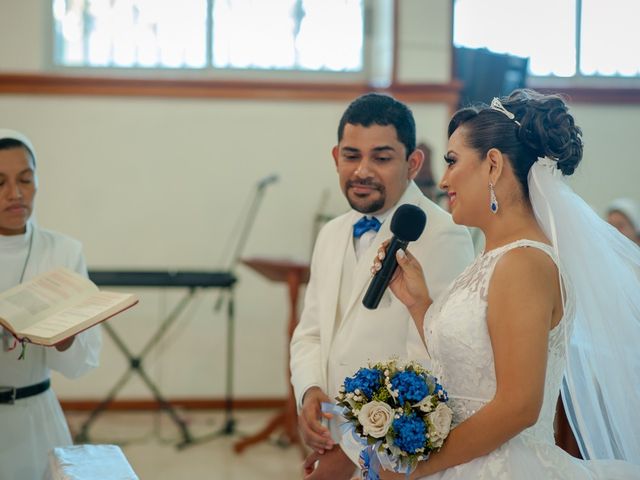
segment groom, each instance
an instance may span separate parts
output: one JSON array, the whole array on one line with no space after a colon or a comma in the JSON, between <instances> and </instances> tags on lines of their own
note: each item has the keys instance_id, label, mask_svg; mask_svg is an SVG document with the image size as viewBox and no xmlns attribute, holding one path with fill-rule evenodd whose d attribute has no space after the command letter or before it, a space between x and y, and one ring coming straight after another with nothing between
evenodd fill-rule
<instances>
[{"instance_id":1,"label":"groom","mask_svg":"<svg viewBox=\"0 0 640 480\"><path fill-rule=\"evenodd\" d=\"M305 443L319 456L318 466L314 469L315 455L304 464L310 479L331 479L350 478L356 467L361 447L347 434L340 440L339 419L331 420L328 428L322 424L321 403L333 401L343 380L371 362L395 357L427 361L428 356L406 307L387 291L377 310L367 310L361 303L371 277L370 269L380 243L392 236L389 226L392 215L399 205L409 203L422 208L427 216L427 225L421 237L409 247L422 264L432 297L437 298L445 288L473 259L473 246L467 229L454 224L450 216L422 194L413 181L424 160L423 152L417 148L414 116L407 106L387 95L369 93L354 100L343 114L338 129L338 144L332 150L341 188L352 210L329 222L319 234L312 257L310 281L307 288L303 313L291 340L291 380L300 412L299 423Z\"/></svg>"}]
</instances>

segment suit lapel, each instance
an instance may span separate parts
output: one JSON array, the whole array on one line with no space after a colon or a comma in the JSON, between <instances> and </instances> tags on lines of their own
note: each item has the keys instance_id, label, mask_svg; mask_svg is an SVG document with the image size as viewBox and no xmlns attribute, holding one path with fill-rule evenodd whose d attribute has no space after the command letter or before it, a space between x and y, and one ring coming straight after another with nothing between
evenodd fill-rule
<instances>
[{"instance_id":1,"label":"suit lapel","mask_svg":"<svg viewBox=\"0 0 640 480\"><path fill-rule=\"evenodd\" d=\"M387 216L378 233L369 247L358 259L356 269L353 278L353 288L348 305L346 309L342 325L351 313L351 310L357 305L363 291L369 284L371 277L370 269L377 251L383 241L391 238L392 234L390 228L391 219L398 206L408 203L413 204L417 204L422 194L414 182L410 182L402 197Z\"/></svg>"},{"instance_id":2,"label":"suit lapel","mask_svg":"<svg viewBox=\"0 0 640 480\"><path fill-rule=\"evenodd\" d=\"M352 226L355 221L354 215L347 215L345 221L348 225L338 229L338 234L332 247L333 255L327 255L329 264L327 267L327 278L332 280L323 287L326 305L328 318L333 318L334 322L324 322L326 330L324 338L332 339L336 323L337 310L342 273L342 268L347 248L353 248L349 242L352 242ZM324 343L327 350L331 341Z\"/></svg>"},{"instance_id":3,"label":"suit lapel","mask_svg":"<svg viewBox=\"0 0 640 480\"><path fill-rule=\"evenodd\" d=\"M353 308L357 305L363 291L369 284L371 277L371 273L370 269L373 263L373 260L380 245L383 241L391 237L389 221L385 221L381 226L379 231L368 248L361 254L357 261L356 268L353 277L353 287L349 301L344 315L345 319L349 317Z\"/></svg>"}]
</instances>

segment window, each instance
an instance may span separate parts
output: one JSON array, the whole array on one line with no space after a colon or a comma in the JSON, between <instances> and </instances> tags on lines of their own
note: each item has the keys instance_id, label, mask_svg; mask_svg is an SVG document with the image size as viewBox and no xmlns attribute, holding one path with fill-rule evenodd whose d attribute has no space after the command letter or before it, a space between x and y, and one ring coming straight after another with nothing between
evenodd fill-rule
<instances>
[{"instance_id":1,"label":"window","mask_svg":"<svg viewBox=\"0 0 640 480\"><path fill-rule=\"evenodd\" d=\"M54 60L57 65L81 67L224 69L301 70L339 72L359 72L363 70L364 44L364 0L65 0L53 0L54 38Z\"/></svg>"},{"instance_id":2,"label":"window","mask_svg":"<svg viewBox=\"0 0 640 480\"><path fill-rule=\"evenodd\" d=\"M472 48L486 48L497 53L504 53L529 58L529 67L531 75L568 77L589 76L617 76L640 77L640 57L637 52L637 47L640 43L640 31L636 24L640 14L640 2L624 0L540 0L534 2L527 0L455 0L454 13L454 45Z\"/></svg>"}]
</instances>

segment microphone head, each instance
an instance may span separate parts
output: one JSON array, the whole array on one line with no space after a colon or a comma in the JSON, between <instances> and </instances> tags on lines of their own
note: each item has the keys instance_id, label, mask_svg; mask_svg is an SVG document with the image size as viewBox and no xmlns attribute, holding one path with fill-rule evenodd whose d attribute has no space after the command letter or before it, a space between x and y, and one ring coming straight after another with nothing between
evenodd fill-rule
<instances>
[{"instance_id":1,"label":"microphone head","mask_svg":"<svg viewBox=\"0 0 640 480\"><path fill-rule=\"evenodd\" d=\"M397 208L391 220L390 229L393 234L402 241L409 242L417 240L422 233L425 227L427 218L425 212L417 206L410 204L403 204Z\"/></svg>"}]
</instances>

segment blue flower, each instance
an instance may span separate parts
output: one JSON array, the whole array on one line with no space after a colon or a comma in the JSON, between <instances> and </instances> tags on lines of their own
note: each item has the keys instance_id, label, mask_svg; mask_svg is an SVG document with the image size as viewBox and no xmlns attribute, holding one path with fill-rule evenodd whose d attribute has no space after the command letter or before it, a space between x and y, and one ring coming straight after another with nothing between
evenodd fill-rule
<instances>
[{"instance_id":1,"label":"blue flower","mask_svg":"<svg viewBox=\"0 0 640 480\"><path fill-rule=\"evenodd\" d=\"M398 398L400 405L404 405L405 401L412 403L418 402L428 395L428 388L424 378L412 371L404 371L397 374L392 378L391 383L393 390L398 390Z\"/></svg>"},{"instance_id":2,"label":"blue flower","mask_svg":"<svg viewBox=\"0 0 640 480\"><path fill-rule=\"evenodd\" d=\"M426 433L424 421L420 418L413 414L411 415L404 415L394 420L392 425L395 433L394 443L398 447L409 454L415 454L419 448L424 448L426 443Z\"/></svg>"},{"instance_id":3,"label":"blue flower","mask_svg":"<svg viewBox=\"0 0 640 480\"><path fill-rule=\"evenodd\" d=\"M361 393L370 399L373 393L381 387L382 383L382 372L377 369L362 368L352 377L345 378L344 386L347 393L355 392L356 389L359 389Z\"/></svg>"},{"instance_id":4,"label":"blue flower","mask_svg":"<svg viewBox=\"0 0 640 480\"><path fill-rule=\"evenodd\" d=\"M448 401L448 395L446 391L444 389L439 383L436 383L434 392L437 396L440 401L444 401L444 402Z\"/></svg>"}]
</instances>

